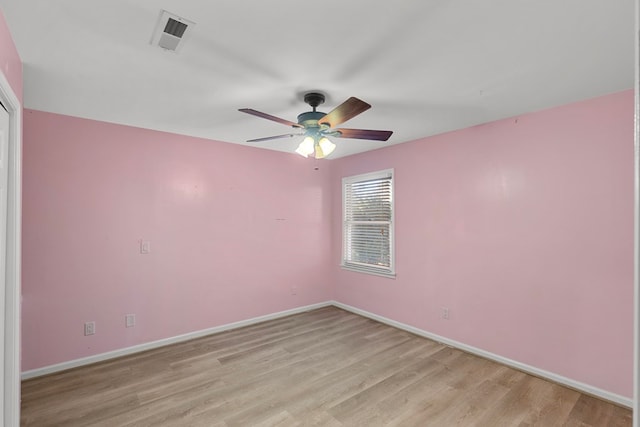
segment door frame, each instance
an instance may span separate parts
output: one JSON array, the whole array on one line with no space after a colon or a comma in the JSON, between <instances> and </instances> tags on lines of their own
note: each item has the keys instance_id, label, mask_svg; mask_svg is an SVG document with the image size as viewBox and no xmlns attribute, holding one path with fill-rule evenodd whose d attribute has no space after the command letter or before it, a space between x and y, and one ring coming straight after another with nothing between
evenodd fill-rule
<instances>
[{"instance_id":1,"label":"door frame","mask_svg":"<svg viewBox=\"0 0 640 427\"><path fill-rule=\"evenodd\" d=\"M20 369L21 269L21 221L22 211L21 207L22 159L22 106L2 71L0 71L0 100L9 113L9 144L7 164L8 168L7 197L7 216L6 269L5 308L0 311L4 316L5 336L4 382L2 390L3 426L20 426Z\"/></svg>"},{"instance_id":2,"label":"door frame","mask_svg":"<svg viewBox=\"0 0 640 427\"><path fill-rule=\"evenodd\" d=\"M640 312L640 199L640 0L635 0L635 37L634 44L635 50L634 73L634 91L635 95L634 100L635 105L634 114L634 344L633 391L633 427L640 427Z\"/></svg>"}]
</instances>

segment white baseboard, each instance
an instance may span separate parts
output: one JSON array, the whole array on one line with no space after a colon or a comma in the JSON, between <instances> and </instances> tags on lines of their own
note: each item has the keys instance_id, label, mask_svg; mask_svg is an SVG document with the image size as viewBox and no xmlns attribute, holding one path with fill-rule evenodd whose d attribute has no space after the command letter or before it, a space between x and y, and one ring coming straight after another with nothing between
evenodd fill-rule
<instances>
[{"instance_id":1,"label":"white baseboard","mask_svg":"<svg viewBox=\"0 0 640 427\"><path fill-rule=\"evenodd\" d=\"M409 332L479 356L557 383L631 409L633 405L632 399L606 391L578 381L547 371L459 342L429 332L352 306L335 301L328 301L270 314L181 335L96 355L61 363L23 372L20 378L24 380L65 370L123 356L197 338L250 325L328 306L334 306L345 310Z\"/></svg>"},{"instance_id":2,"label":"white baseboard","mask_svg":"<svg viewBox=\"0 0 640 427\"><path fill-rule=\"evenodd\" d=\"M440 336L406 324L392 320L387 318L340 302L332 301L331 304L339 308L406 331L479 356L502 364L544 379L549 380L576 390L631 409L633 405L632 399L605 390L544 370L507 358L498 355L475 347Z\"/></svg>"},{"instance_id":3,"label":"white baseboard","mask_svg":"<svg viewBox=\"0 0 640 427\"><path fill-rule=\"evenodd\" d=\"M323 302L274 313L214 327L160 340L86 357L23 372L20 376L24 380L74 368L144 351L213 334L259 323L332 305L332 302Z\"/></svg>"}]
</instances>

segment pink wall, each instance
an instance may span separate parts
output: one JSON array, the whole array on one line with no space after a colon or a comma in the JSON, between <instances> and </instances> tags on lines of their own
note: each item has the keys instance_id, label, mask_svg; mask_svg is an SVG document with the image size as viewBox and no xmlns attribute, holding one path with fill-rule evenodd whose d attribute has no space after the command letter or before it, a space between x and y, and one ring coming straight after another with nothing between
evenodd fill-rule
<instances>
[{"instance_id":1,"label":"pink wall","mask_svg":"<svg viewBox=\"0 0 640 427\"><path fill-rule=\"evenodd\" d=\"M395 167L397 279L393 280L334 269L335 296L338 301L627 397L632 396L633 290L633 91L629 91L340 159L333 162L333 217L340 218L340 178ZM339 220L333 224L333 265L339 264L341 233ZM440 319L442 306L450 309L450 320Z\"/></svg>"},{"instance_id":2,"label":"pink wall","mask_svg":"<svg viewBox=\"0 0 640 427\"><path fill-rule=\"evenodd\" d=\"M4 75L11 86L15 94L21 103L23 98L22 85L22 63L19 56L10 33L4 16L0 9L0 70Z\"/></svg>"},{"instance_id":3,"label":"pink wall","mask_svg":"<svg viewBox=\"0 0 640 427\"><path fill-rule=\"evenodd\" d=\"M23 266L23 371L40 367L332 299L324 283L330 252L329 164L315 172L310 162L296 155L215 142L30 110L25 110L24 129ZM83 337L83 323L96 320L96 336ZM151 255L139 254L139 239L151 241ZM125 329L124 315L135 312L138 325ZM292 295L290 286L297 286L297 295Z\"/></svg>"},{"instance_id":4,"label":"pink wall","mask_svg":"<svg viewBox=\"0 0 640 427\"><path fill-rule=\"evenodd\" d=\"M23 370L28 370L300 306L333 299L514 360L628 397L632 395L633 237L633 93L629 91L328 162L318 172L298 156L27 110L24 123L23 268ZM393 280L340 270L341 177L395 167L397 279ZM97 321L97 335L84 338L81 325L87 320ZM152 254L139 255L139 239L151 240ZM138 326L124 329L124 314L136 313ZM450 308L450 321L439 319L442 306ZM291 295L291 285L298 286L297 295Z\"/></svg>"}]
</instances>

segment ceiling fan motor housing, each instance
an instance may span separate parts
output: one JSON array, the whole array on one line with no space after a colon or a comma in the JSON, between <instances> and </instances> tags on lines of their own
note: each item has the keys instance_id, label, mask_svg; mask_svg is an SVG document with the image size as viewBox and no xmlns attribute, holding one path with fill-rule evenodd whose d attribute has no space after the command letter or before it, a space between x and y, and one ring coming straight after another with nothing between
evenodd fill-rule
<instances>
[{"instance_id":1,"label":"ceiling fan motor housing","mask_svg":"<svg viewBox=\"0 0 640 427\"><path fill-rule=\"evenodd\" d=\"M329 126L325 124L319 125L318 121L326 115L325 113L321 112L311 111L313 112L307 112L300 114L297 118L298 124L302 125L306 129L312 128L316 128L324 130L329 128Z\"/></svg>"},{"instance_id":2,"label":"ceiling fan motor housing","mask_svg":"<svg viewBox=\"0 0 640 427\"><path fill-rule=\"evenodd\" d=\"M304 102L308 104L313 108L313 111L302 113L297 117L298 124L304 126L308 133L320 132L329 128L329 126L325 124L318 124L318 121L324 117L326 113L316 111L316 107L325 102L325 97L322 93L311 92L304 95Z\"/></svg>"}]
</instances>

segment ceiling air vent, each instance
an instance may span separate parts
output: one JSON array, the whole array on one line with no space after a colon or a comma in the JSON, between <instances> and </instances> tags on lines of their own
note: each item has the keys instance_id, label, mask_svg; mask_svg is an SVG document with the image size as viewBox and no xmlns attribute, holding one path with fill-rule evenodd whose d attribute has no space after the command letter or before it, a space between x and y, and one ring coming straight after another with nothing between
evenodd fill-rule
<instances>
[{"instance_id":1,"label":"ceiling air vent","mask_svg":"<svg viewBox=\"0 0 640 427\"><path fill-rule=\"evenodd\" d=\"M169 51L179 51L195 23L164 10L161 10L160 16L155 28L151 42L152 45L157 46Z\"/></svg>"}]
</instances>

